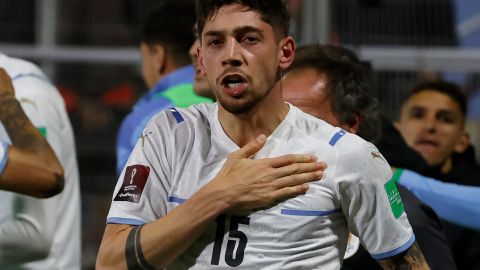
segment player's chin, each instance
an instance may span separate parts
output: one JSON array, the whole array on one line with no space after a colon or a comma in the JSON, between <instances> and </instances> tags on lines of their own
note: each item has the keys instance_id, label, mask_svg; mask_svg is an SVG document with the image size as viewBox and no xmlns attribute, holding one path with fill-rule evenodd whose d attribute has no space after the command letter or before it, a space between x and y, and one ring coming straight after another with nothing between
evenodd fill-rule
<instances>
[{"instance_id":1,"label":"player's chin","mask_svg":"<svg viewBox=\"0 0 480 270\"><path fill-rule=\"evenodd\" d=\"M256 102L250 102L242 100L233 100L235 101L225 102L223 104L220 100L220 104L222 104L222 107L230 113L235 114L243 114L248 112L252 110L255 106Z\"/></svg>"},{"instance_id":2,"label":"player's chin","mask_svg":"<svg viewBox=\"0 0 480 270\"><path fill-rule=\"evenodd\" d=\"M218 101L222 106L224 109L233 114L242 114L246 113L250 111L254 108L257 103L255 100L250 100L246 98L240 98L224 97L220 97Z\"/></svg>"}]
</instances>

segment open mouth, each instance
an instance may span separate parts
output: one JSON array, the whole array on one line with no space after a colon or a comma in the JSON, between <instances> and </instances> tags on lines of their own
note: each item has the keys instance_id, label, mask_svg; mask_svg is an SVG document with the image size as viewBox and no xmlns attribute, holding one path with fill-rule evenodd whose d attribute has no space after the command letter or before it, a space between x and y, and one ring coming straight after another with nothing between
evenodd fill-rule
<instances>
[{"instance_id":1,"label":"open mouth","mask_svg":"<svg viewBox=\"0 0 480 270\"><path fill-rule=\"evenodd\" d=\"M435 141L431 140L421 139L416 142L416 144L421 145L431 146L433 147L437 147L440 145Z\"/></svg>"},{"instance_id":2,"label":"open mouth","mask_svg":"<svg viewBox=\"0 0 480 270\"><path fill-rule=\"evenodd\" d=\"M233 75L228 75L226 76L222 79L221 84L223 87L224 91L228 94L233 97L237 97L244 93L248 86L248 82L245 77L242 76L238 74L231 74Z\"/></svg>"},{"instance_id":3,"label":"open mouth","mask_svg":"<svg viewBox=\"0 0 480 270\"><path fill-rule=\"evenodd\" d=\"M239 75L227 75L229 76L225 76L222 81L222 85L227 88L236 88L240 86L241 84L246 83L246 79Z\"/></svg>"}]
</instances>

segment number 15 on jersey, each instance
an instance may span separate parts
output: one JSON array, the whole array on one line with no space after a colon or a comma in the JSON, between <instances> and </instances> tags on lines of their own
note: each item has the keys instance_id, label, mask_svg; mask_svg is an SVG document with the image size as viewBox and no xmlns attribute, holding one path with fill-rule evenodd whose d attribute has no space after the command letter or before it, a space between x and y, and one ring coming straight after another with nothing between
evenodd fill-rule
<instances>
[{"instance_id":1,"label":"number 15 on jersey","mask_svg":"<svg viewBox=\"0 0 480 270\"><path fill-rule=\"evenodd\" d=\"M211 265L219 265L222 248L224 240L225 230L227 220L229 220L229 224L230 224L228 232L229 239L226 242L226 248L224 256L226 264L231 267L235 267L240 265L243 261L244 257L244 253L248 240L247 235L241 231L238 230L239 224L249 225L250 221L249 217L238 216L232 215L227 215L223 214L216 219L217 225L215 240L212 254Z\"/></svg>"}]
</instances>

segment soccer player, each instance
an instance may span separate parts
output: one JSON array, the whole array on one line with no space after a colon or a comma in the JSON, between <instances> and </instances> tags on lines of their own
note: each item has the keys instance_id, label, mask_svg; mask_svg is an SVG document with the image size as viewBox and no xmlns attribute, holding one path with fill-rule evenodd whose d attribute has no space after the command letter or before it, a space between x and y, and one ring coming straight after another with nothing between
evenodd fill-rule
<instances>
[{"instance_id":1,"label":"soccer player","mask_svg":"<svg viewBox=\"0 0 480 270\"><path fill-rule=\"evenodd\" d=\"M480 167L475 160L473 154L469 159L464 151L469 145L468 135L465 129L466 105L466 99L459 87L454 84L443 81L421 83L414 87L406 100L402 105L400 116L396 123L397 128L407 144L424 158L430 166L436 173L435 177L444 181L462 184L479 185L478 171ZM453 252L455 260L459 269L480 269L480 231L467 229L448 222L444 222L445 230ZM469 198L467 194L457 194L462 197ZM464 203L469 207L472 203L468 200Z\"/></svg>"},{"instance_id":2,"label":"soccer player","mask_svg":"<svg viewBox=\"0 0 480 270\"><path fill-rule=\"evenodd\" d=\"M80 204L79 177L73 133L63 100L59 93L38 67L29 62L19 59L0 54L0 68L4 68L12 79L16 97L32 123L46 139L55 153L64 169L65 186L61 193L50 198L41 200L11 192L0 192L0 204L2 208L0 215L0 269L80 269L81 265L80 244ZM2 126L0 133L0 140L16 142L3 131L3 127L7 128L7 123L2 120Z\"/></svg>"},{"instance_id":3,"label":"soccer player","mask_svg":"<svg viewBox=\"0 0 480 270\"><path fill-rule=\"evenodd\" d=\"M0 189L11 191L40 198L46 198L57 194L63 190L64 182L64 174L63 169L53 151L46 141L34 127L26 116L15 96L11 79L3 68L0 68L0 120L3 124L12 141L13 145L9 145L5 142L0 142Z\"/></svg>"},{"instance_id":4,"label":"soccer player","mask_svg":"<svg viewBox=\"0 0 480 270\"><path fill-rule=\"evenodd\" d=\"M329 125L282 101L280 74L293 62L295 47L294 39L287 35L288 15L284 1L263 0L259 1L212 1L198 0L197 5L197 22L201 45L198 51L199 62L219 103L195 105L187 109L173 109L159 113L148 124L127 163L115 189L104 235L97 259L97 269L115 268L223 269L233 267L248 269L338 269L341 265L349 230L356 232L372 254L387 267L405 265L417 269L429 269L414 242L415 238L402 207L394 183L389 180L392 174L388 165L382 158L373 158L371 152L378 153L374 146L356 136ZM322 162L315 162L315 157L321 158Z\"/></svg>"},{"instance_id":5,"label":"soccer player","mask_svg":"<svg viewBox=\"0 0 480 270\"><path fill-rule=\"evenodd\" d=\"M426 160L429 165L437 167L441 174L447 175L462 164L454 164L453 159L454 153L460 154L464 152L470 144L468 133L465 129L466 99L464 95L456 85L445 81L430 82L420 83L414 87L405 101L402 105L399 119L396 121L395 125L408 145L417 152ZM473 169L461 168L468 171L461 179L456 179L464 183L480 185L480 177L477 176L478 165Z\"/></svg>"},{"instance_id":6,"label":"soccer player","mask_svg":"<svg viewBox=\"0 0 480 270\"><path fill-rule=\"evenodd\" d=\"M194 69L190 64L189 49L194 40L191 29L195 19L193 0L169 0L162 2L159 7L148 15L143 26L140 48L142 59L142 72L143 78L149 89L148 93L141 98L134 106L132 111L123 121L120 127L116 145L117 167L117 176L120 174L128 158L147 123L157 112L174 107L183 107L204 102L211 102L210 99L196 95L193 89Z\"/></svg>"}]
</instances>

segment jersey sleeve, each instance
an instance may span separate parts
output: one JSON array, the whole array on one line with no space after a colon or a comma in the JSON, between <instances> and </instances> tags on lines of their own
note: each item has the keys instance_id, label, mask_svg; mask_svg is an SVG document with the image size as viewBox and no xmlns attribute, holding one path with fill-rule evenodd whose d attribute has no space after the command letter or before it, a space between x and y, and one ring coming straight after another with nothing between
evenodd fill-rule
<instances>
[{"instance_id":1,"label":"jersey sleeve","mask_svg":"<svg viewBox=\"0 0 480 270\"><path fill-rule=\"evenodd\" d=\"M173 106L168 99L160 97L155 100L148 102L142 102L134 107L134 110L123 120L118 133L116 145L116 156L117 160L116 175L119 176L123 169L129 157L137 142L141 137L143 131L150 120L154 116L159 112Z\"/></svg>"},{"instance_id":2,"label":"jersey sleeve","mask_svg":"<svg viewBox=\"0 0 480 270\"><path fill-rule=\"evenodd\" d=\"M392 178L392 173L390 167L385 159L380 153L375 146L362 140L358 139L358 141L345 147L340 146L337 164L334 173L335 184L343 211L348 223L351 232L359 237L361 243L374 259L381 260L396 255L408 249L415 241L414 234L406 216L402 202L394 180Z\"/></svg>"},{"instance_id":3,"label":"jersey sleeve","mask_svg":"<svg viewBox=\"0 0 480 270\"><path fill-rule=\"evenodd\" d=\"M167 213L167 205L168 191L170 187L168 180L170 177L170 166L168 156L170 152L170 147L174 147L169 143L168 130L167 125L158 126L161 124L168 124L168 119L163 112L152 119L144 130L136 144L118 180L115 188L109 213L107 219L107 223L137 225L152 222L156 220Z\"/></svg>"},{"instance_id":4,"label":"jersey sleeve","mask_svg":"<svg viewBox=\"0 0 480 270\"><path fill-rule=\"evenodd\" d=\"M397 182L408 189L418 197L422 201L434 209L438 216L452 223L478 230L480 230L480 187L468 186L442 182L441 181L423 176L412 171L397 169L399 177Z\"/></svg>"}]
</instances>

